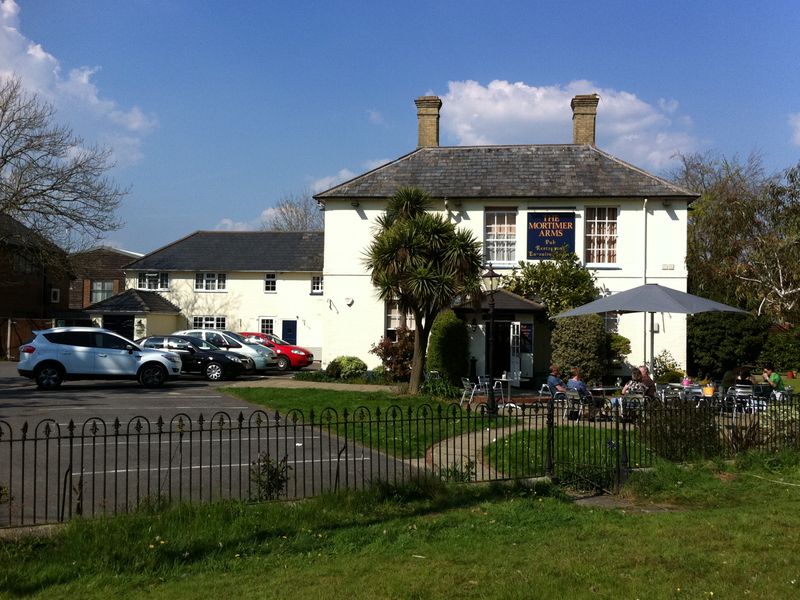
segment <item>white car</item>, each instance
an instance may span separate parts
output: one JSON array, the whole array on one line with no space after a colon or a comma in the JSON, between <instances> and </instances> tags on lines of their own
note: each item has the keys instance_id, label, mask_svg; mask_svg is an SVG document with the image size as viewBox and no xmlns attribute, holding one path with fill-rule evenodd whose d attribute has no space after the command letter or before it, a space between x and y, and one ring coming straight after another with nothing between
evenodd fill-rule
<instances>
[{"instance_id":1,"label":"white car","mask_svg":"<svg viewBox=\"0 0 800 600\"><path fill-rule=\"evenodd\" d=\"M20 360L17 367L19 374L35 380L38 387L44 389L56 389L64 380L85 379L137 379L144 387L157 387L163 385L168 379L180 376L182 365L180 357L176 353L141 348L131 341L109 330L90 327L58 327L34 332L34 338L19 348Z\"/></svg>"},{"instance_id":2,"label":"white car","mask_svg":"<svg viewBox=\"0 0 800 600\"><path fill-rule=\"evenodd\" d=\"M275 352L254 341L249 341L237 333L225 330L205 329L176 331L169 335L181 335L190 336L202 339L224 350L229 350L239 354L245 354L254 360L256 372L264 371L269 367L275 367L277 363Z\"/></svg>"}]
</instances>

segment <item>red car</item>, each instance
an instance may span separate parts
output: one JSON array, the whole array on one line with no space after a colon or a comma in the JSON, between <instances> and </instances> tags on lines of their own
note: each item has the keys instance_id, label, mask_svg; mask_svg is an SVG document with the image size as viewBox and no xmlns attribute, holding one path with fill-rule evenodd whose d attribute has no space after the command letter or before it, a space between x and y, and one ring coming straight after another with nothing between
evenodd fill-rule
<instances>
[{"instance_id":1,"label":"red car","mask_svg":"<svg viewBox=\"0 0 800 600\"><path fill-rule=\"evenodd\" d=\"M274 335L254 332L240 332L240 335L249 341L255 341L273 350L276 354L277 368L282 371L293 369L299 369L313 364L313 353L306 349L289 343Z\"/></svg>"}]
</instances>

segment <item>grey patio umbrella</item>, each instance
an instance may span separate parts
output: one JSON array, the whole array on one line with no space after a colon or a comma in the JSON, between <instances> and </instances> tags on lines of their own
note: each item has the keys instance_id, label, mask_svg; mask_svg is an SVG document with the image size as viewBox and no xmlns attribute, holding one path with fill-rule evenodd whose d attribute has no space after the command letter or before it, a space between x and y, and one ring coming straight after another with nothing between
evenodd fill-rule
<instances>
[{"instance_id":1,"label":"grey patio umbrella","mask_svg":"<svg viewBox=\"0 0 800 600\"><path fill-rule=\"evenodd\" d=\"M558 314L554 318L561 318L609 312L626 313L641 312L650 314L650 366L653 362L654 322L654 313L669 313L692 314L704 312L729 312L746 313L748 312L734 307L653 283L641 285L594 301Z\"/></svg>"}]
</instances>

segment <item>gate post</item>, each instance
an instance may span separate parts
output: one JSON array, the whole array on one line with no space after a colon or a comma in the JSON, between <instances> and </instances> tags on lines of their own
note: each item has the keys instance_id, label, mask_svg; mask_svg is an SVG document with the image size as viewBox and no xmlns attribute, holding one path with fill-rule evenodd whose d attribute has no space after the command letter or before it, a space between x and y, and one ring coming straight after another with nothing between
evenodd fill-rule
<instances>
[{"instance_id":1,"label":"gate post","mask_svg":"<svg viewBox=\"0 0 800 600\"><path fill-rule=\"evenodd\" d=\"M554 398L552 394L549 400L548 399L546 424L547 432L546 465L546 473L554 483L558 483L554 473L554 429L555 425L554 420Z\"/></svg>"}]
</instances>

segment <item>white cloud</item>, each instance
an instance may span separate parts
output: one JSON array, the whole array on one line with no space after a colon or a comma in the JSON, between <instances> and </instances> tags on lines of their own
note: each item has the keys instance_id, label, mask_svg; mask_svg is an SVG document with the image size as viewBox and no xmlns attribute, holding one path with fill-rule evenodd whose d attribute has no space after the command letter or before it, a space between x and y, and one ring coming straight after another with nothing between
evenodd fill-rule
<instances>
[{"instance_id":1,"label":"white cloud","mask_svg":"<svg viewBox=\"0 0 800 600\"><path fill-rule=\"evenodd\" d=\"M565 85L539 86L496 80L484 85L469 80L449 82L447 94L443 97L442 128L444 135L458 145L568 143L572 140L570 100L577 94L599 93L601 100L598 108L597 127L598 146L632 163L649 168L662 168L668 165L676 153L696 151L702 143L691 133L692 119L679 114L679 103L673 99L658 99L655 104L647 103L630 92L600 87L587 80L576 80Z\"/></svg>"},{"instance_id":2,"label":"white cloud","mask_svg":"<svg viewBox=\"0 0 800 600\"><path fill-rule=\"evenodd\" d=\"M250 222L236 221L228 218L224 218L217 223L214 230L223 231L247 231L255 229Z\"/></svg>"},{"instance_id":3,"label":"white cloud","mask_svg":"<svg viewBox=\"0 0 800 600\"><path fill-rule=\"evenodd\" d=\"M792 142L796 145L800 146L800 113L794 113L789 116L788 122L792 130Z\"/></svg>"},{"instance_id":4,"label":"white cloud","mask_svg":"<svg viewBox=\"0 0 800 600\"><path fill-rule=\"evenodd\" d=\"M1 0L0 5L0 78L15 76L19 78L26 89L39 95L41 99L50 103L57 109L56 122L70 125L75 133L89 140L112 146L115 160L120 165L132 164L141 158L141 138L158 124L154 116L146 115L139 107L121 108L117 102L102 95L91 79L100 67L83 66L71 69L65 77L59 60L44 49L42 45L25 37L20 30L20 9L14 0Z\"/></svg>"},{"instance_id":5,"label":"white cloud","mask_svg":"<svg viewBox=\"0 0 800 600\"><path fill-rule=\"evenodd\" d=\"M328 189L338 184L353 178L356 176L356 173L345 168L343 168L334 175L326 176L315 180L311 182L310 187L311 191L315 194Z\"/></svg>"},{"instance_id":6,"label":"white cloud","mask_svg":"<svg viewBox=\"0 0 800 600\"><path fill-rule=\"evenodd\" d=\"M376 110L367 110L368 118L370 123L376 125L384 125L385 121L382 113Z\"/></svg>"}]
</instances>

